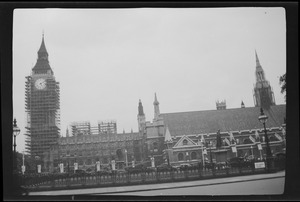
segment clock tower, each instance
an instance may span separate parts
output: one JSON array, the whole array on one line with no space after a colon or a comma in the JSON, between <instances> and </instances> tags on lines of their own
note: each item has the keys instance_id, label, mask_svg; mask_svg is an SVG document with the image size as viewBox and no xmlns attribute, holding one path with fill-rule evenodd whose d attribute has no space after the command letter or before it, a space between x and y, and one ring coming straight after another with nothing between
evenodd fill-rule
<instances>
[{"instance_id":1,"label":"clock tower","mask_svg":"<svg viewBox=\"0 0 300 202\"><path fill-rule=\"evenodd\" d=\"M25 111L27 115L26 136L26 150L33 158L42 160L45 153L49 152L51 147L57 144L60 132L60 95L59 82L56 81L48 60L48 53L45 44L43 34L41 46L38 51L38 56L36 64L32 69L31 75L26 77L25 94ZM47 167L47 165L43 165L43 169Z\"/></svg>"}]
</instances>

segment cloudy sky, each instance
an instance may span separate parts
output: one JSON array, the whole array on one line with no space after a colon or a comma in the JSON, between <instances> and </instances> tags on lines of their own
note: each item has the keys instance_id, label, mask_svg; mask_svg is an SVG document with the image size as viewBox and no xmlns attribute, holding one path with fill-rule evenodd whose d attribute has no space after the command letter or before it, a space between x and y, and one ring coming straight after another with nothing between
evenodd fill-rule
<instances>
[{"instance_id":1,"label":"cloudy sky","mask_svg":"<svg viewBox=\"0 0 300 202\"><path fill-rule=\"evenodd\" d=\"M16 9L14 13L13 41L13 114L22 132L17 139L17 150L22 151L25 147L25 82L37 60L37 52L41 44L43 32L51 66L56 79L60 84L61 94L61 135L65 136L66 129L74 121L90 121L92 125L96 125L98 121L113 120L117 121L118 132L133 130L137 132L137 124L138 100L142 101L147 121L152 121L154 113L153 104L155 91L157 95L161 113L191 111L212 110L216 109L216 100L226 100L227 108L239 108L242 100L247 107L254 107L253 94L253 85L255 81L255 49L261 64L274 91L276 104L285 104L284 95L280 93L279 77L286 72L286 31L285 10L281 8L156 8L118 9Z\"/></svg>"}]
</instances>

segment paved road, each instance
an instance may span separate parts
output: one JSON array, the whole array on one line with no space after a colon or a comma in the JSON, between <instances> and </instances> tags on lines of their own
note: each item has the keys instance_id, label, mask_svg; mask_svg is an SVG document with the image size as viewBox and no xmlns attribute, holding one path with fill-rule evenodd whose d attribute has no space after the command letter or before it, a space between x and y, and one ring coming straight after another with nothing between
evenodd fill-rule
<instances>
[{"instance_id":1,"label":"paved road","mask_svg":"<svg viewBox=\"0 0 300 202\"><path fill-rule=\"evenodd\" d=\"M172 195L176 196L187 195L235 195L274 195L283 194L284 188L284 177L279 178L267 179L260 180L238 182L226 184L217 184L201 186L194 186L183 188L171 188L159 190L142 191L128 192L105 194L103 195L123 195L146 196L161 196Z\"/></svg>"},{"instance_id":2,"label":"paved road","mask_svg":"<svg viewBox=\"0 0 300 202\"><path fill-rule=\"evenodd\" d=\"M164 195L245 195L280 194L282 194L284 190L285 172L278 172L278 173L243 176L205 180L158 184L128 186L118 187L96 188L69 190L45 191L28 193L30 195L78 195L82 194L101 195L141 195L145 196Z\"/></svg>"}]
</instances>

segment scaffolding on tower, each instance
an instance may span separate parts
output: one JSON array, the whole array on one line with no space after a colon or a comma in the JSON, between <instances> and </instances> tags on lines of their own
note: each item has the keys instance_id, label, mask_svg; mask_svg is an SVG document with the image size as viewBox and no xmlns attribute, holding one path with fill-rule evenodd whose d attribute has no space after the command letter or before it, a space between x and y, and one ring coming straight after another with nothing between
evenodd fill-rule
<instances>
[{"instance_id":1,"label":"scaffolding on tower","mask_svg":"<svg viewBox=\"0 0 300 202\"><path fill-rule=\"evenodd\" d=\"M54 77L52 74L48 74L40 75L33 74L26 77L25 88L25 101L26 123L25 129L26 129L25 151L33 157L37 156L41 157L43 153L49 151L52 146L57 144L60 132L60 93L59 82L56 82ZM44 90L36 90L34 83L38 76L40 79L41 75L46 80L47 86Z\"/></svg>"},{"instance_id":2,"label":"scaffolding on tower","mask_svg":"<svg viewBox=\"0 0 300 202\"><path fill-rule=\"evenodd\" d=\"M99 134L117 134L117 124L115 120L110 120L112 121L98 121L98 130Z\"/></svg>"}]
</instances>

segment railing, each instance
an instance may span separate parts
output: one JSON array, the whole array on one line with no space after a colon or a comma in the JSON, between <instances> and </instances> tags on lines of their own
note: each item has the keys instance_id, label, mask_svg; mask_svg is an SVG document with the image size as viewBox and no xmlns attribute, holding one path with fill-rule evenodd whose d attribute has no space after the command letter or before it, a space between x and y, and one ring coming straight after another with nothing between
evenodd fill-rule
<instances>
[{"instance_id":1,"label":"railing","mask_svg":"<svg viewBox=\"0 0 300 202\"><path fill-rule=\"evenodd\" d=\"M32 191L62 189L92 187L99 187L120 186L138 184L144 184L168 182L184 181L191 180L196 180L237 176L244 175L248 175L266 173L270 171L265 168L255 169L253 165L249 167L223 168L224 169L208 169L204 170L198 167L194 167L182 170L150 171L144 171L132 173L128 172L124 173L112 173L100 174L96 173L92 174L51 174L43 175L43 174L32 176L21 176L19 179L19 184L24 188ZM271 171L275 172L284 168L276 166Z\"/></svg>"}]
</instances>

